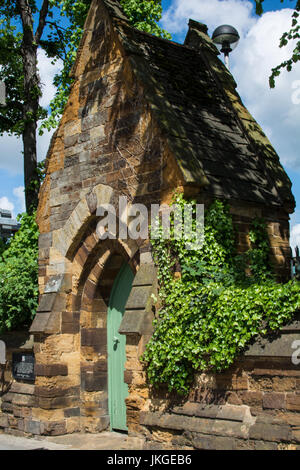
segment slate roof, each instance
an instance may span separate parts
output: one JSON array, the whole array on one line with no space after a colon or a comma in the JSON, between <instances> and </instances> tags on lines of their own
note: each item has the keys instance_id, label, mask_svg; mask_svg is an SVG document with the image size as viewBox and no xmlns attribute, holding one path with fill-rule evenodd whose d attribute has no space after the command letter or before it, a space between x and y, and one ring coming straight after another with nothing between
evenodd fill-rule
<instances>
[{"instance_id":1,"label":"slate roof","mask_svg":"<svg viewBox=\"0 0 300 470\"><path fill-rule=\"evenodd\" d=\"M289 212L294 212L295 201L291 191L291 183L280 162L277 154L260 127L246 109L236 91L236 84L232 76L218 57L219 53L206 32L206 26L190 20L190 29L184 46L131 28L117 0L102 0L109 11L116 30L137 76L144 86L146 99L150 104L162 131L166 137L181 169L187 184L200 185L213 196L283 207Z\"/></svg>"}]
</instances>

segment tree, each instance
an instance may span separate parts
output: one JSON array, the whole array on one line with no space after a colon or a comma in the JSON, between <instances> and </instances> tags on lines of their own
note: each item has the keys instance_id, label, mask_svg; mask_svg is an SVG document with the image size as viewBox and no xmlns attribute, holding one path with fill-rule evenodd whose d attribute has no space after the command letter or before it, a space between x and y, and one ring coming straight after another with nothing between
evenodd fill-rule
<instances>
[{"instance_id":1,"label":"tree","mask_svg":"<svg viewBox=\"0 0 300 470\"><path fill-rule=\"evenodd\" d=\"M50 105L51 115L43 123L41 127L41 134L45 128L49 130L56 127L61 116L69 95L70 88L72 81L70 74L71 69L75 60L77 51L82 34L85 21L92 0L83 0L75 2L72 0L55 0L55 5L60 9L61 15L67 19L69 24L68 28L63 28L55 23L52 27L52 36L51 40L44 44L48 56L55 60L62 59L64 64L63 71L55 76L54 83L57 88L56 94ZM171 40L171 35L160 27L157 23L162 18L162 11L161 0L120 0L120 3L132 26L143 31Z\"/></svg>"},{"instance_id":2,"label":"tree","mask_svg":"<svg viewBox=\"0 0 300 470\"><path fill-rule=\"evenodd\" d=\"M297 0L292 17L292 22L291 29L287 32L284 33L280 40L279 46L282 47L286 46L290 41L294 40L298 40L294 49L291 57L274 68L272 69L272 73L269 79L270 87L273 88L275 87L275 80L281 73L282 69L286 69L287 71L291 71L293 67L300 59L300 23L299 25L298 20L300 13L300 0ZM263 12L263 4L264 0L256 0L256 13L261 16ZM285 0L280 0L282 4Z\"/></svg>"},{"instance_id":3,"label":"tree","mask_svg":"<svg viewBox=\"0 0 300 470\"><path fill-rule=\"evenodd\" d=\"M42 119L46 120L41 130L56 127L68 97L71 83L70 71L75 59L77 50L82 34L85 19L92 0L0 0L0 80L4 80L7 91L7 101L6 106L0 109L0 133L7 132L18 137L22 136L24 159L24 174L26 209L31 214L37 206L40 181L37 166L37 145L36 138L38 122ZM162 14L161 0L120 0L131 22L134 26L157 35L168 35L156 25ZM38 68L38 60L37 56L39 48L43 48L49 57L56 61L61 58L64 63L63 71L55 77L54 83L57 87L57 93L50 107L52 115L47 119L49 113L39 105L40 98L42 94Z\"/></svg>"},{"instance_id":4,"label":"tree","mask_svg":"<svg viewBox=\"0 0 300 470\"><path fill-rule=\"evenodd\" d=\"M46 116L46 112L39 106L39 99L41 94L37 64L37 52L46 24L46 18L49 12L49 0L43 0L40 10L34 0L0 0L0 15L2 28L0 32L1 58L2 67L0 74L6 85L7 91L7 105L0 111L0 131L14 134L23 138L24 162L25 198L28 212L37 205L38 197L38 176L36 172L37 161L36 148L36 132L38 120ZM34 16L37 15L37 26L34 32Z\"/></svg>"},{"instance_id":5,"label":"tree","mask_svg":"<svg viewBox=\"0 0 300 470\"><path fill-rule=\"evenodd\" d=\"M35 219L35 211L31 215L25 214L18 217L21 225L19 230L5 246L0 247L0 333L7 331L28 327L32 321L35 314L38 303L38 229Z\"/></svg>"}]
</instances>

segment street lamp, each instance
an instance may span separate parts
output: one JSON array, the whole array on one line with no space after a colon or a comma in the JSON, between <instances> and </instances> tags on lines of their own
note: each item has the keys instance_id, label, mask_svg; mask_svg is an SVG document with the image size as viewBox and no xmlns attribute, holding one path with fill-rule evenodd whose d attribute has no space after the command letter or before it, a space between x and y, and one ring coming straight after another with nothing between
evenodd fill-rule
<instances>
[{"instance_id":1,"label":"street lamp","mask_svg":"<svg viewBox=\"0 0 300 470\"><path fill-rule=\"evenodd\" d=\"M224 53L225 63L226 67L230 70L229 61L229 53L233 51L237 47L240 37L238 31L233 27L229 25L224 25L217 27L213 34L212 39L216 45L220 52Z\"/></svg>"}]
</instances>

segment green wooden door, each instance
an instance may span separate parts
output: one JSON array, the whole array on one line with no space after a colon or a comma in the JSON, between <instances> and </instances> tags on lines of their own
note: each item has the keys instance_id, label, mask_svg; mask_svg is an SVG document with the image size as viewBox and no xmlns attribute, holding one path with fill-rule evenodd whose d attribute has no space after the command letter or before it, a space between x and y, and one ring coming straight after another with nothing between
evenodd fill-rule
<instances>
[{"instance_id":1,"label":"green wooden door","mask_svg":"<svg viewBox=\"0 0 300 470\"><path fill-rule=\"evenodd\" d=\"M121 269L114 283L110 298L108 310L107 325L108 357L108 390L110 422L111 429L122 430L127 431L126 420L126 410L125 399L128 395L128 387L124 382L124 375L126 356L125 350L126 342L126 336L118 333L119 328L124 314L125 308L131 289L134 276L128 264L124 264Z\"/></svg>"}]
</instances>

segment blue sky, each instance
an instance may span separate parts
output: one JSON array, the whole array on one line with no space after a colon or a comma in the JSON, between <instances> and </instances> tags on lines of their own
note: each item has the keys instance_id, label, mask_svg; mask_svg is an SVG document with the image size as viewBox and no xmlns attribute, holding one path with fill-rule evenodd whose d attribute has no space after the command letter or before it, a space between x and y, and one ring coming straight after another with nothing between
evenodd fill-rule
<instances>
[{"instance_id":1,"label":"blue sky","mask_svg":"<svg viewBox=\"0 0 300 470\"><path fill-rule=\"evenodd\" d=\"M292 244L300 243L300 159L298 153L299 143L298 132L300 120L300 98L298 105L291 101L293 94L298 90L294 87L300 86L300 63L292 73L283 72L276 85L275 90L269 90L268 81L271 68L289 56L289 48L278 49L280 35L288 29L291 23L291 13L296 1L285 0L282 4L279 0L264 0L265 14L260 18L255 15L255 0L162 0L163 11L162 26L169 31L176 42L183 42L187 29L188 18L192 18L208 24L210 35L214 28L225 23L231 24L239 30L241 38L238 48L231 55L231 71L238 85L238 91L246 106L261 125L276 149L287 172L293 182L293 190L297 203L296 213L291 217L292 235ZM6 135L0 138L0 207L12 209L15 215L24 209L22 141ZM53 66L42 51L39 51L39 64L44 91L42 104L47 107L55 91L52 80L60 65ZM39 159L45 158L51 134L38 138L38 151Z\"/></svg>"}]
</instances>

